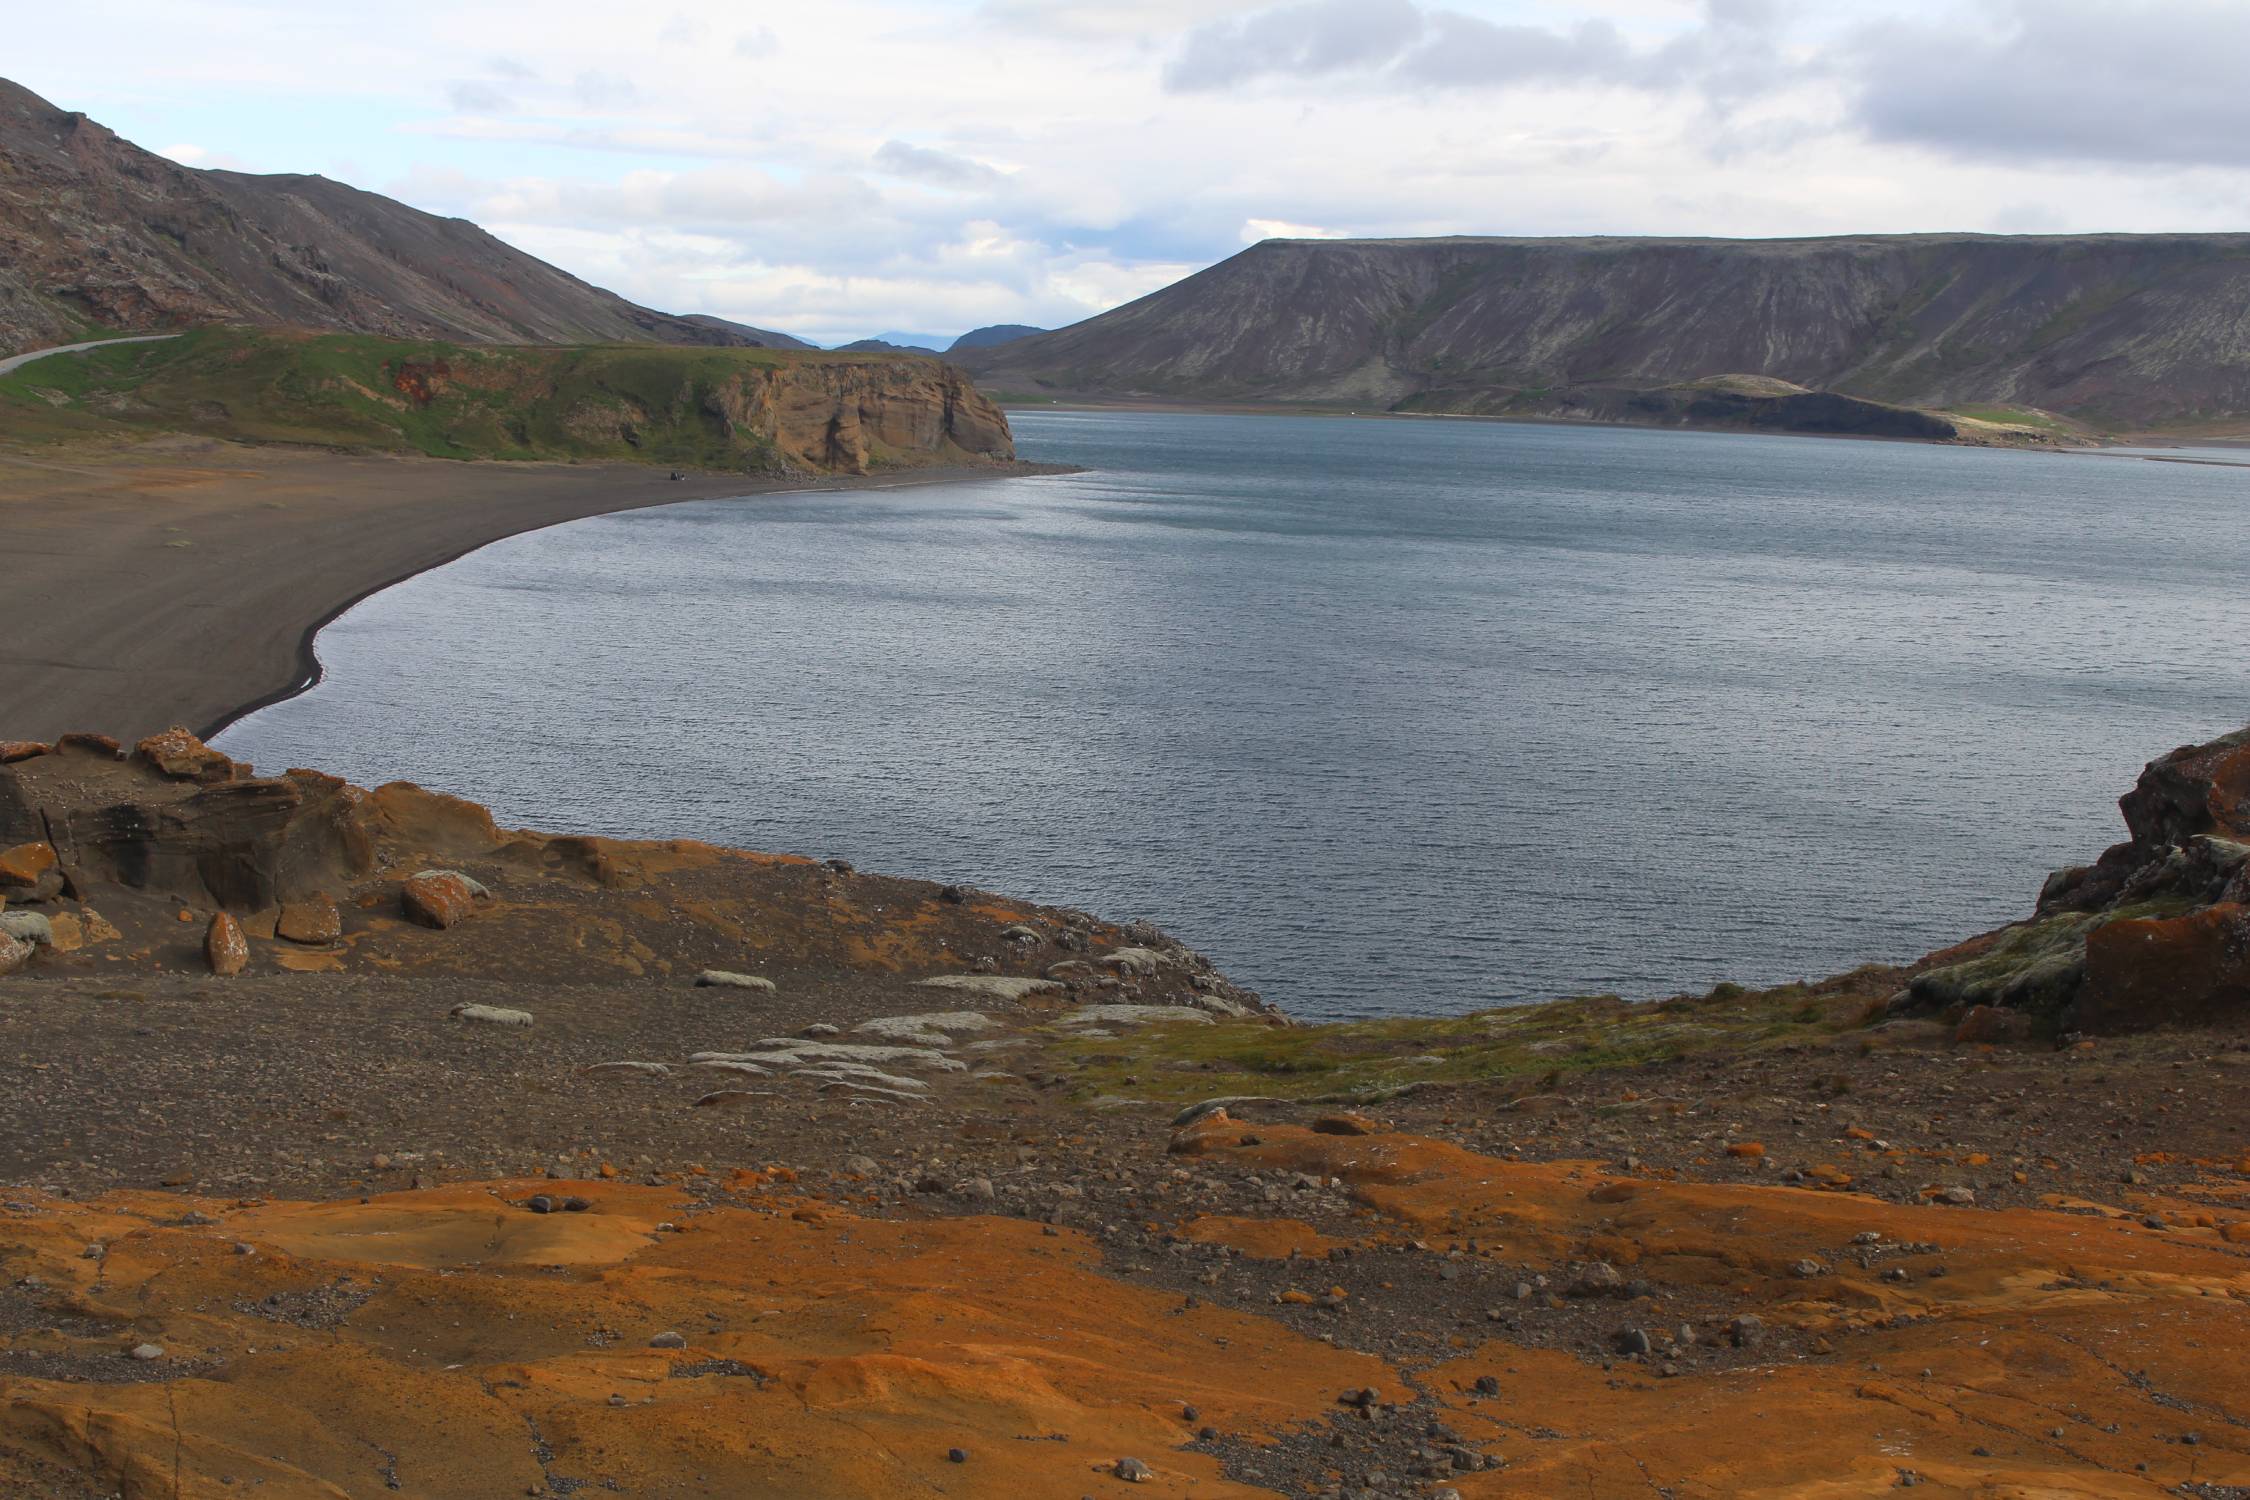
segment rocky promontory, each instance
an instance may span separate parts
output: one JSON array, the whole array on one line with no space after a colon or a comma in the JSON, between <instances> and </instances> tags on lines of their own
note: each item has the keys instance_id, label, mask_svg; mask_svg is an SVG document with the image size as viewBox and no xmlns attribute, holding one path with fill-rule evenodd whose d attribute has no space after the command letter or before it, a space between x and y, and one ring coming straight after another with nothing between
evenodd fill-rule
<instances>
[{"instance_id":1,"label":"rocky promontory","mask_svg":"<svg viewBox=\"0 0 2250 1500\"><path fill-rule=\"evenodd\" d=\"M1157 929L817 858L504 829L477 806L404 782L367 790L305 769L266 777L176 730L127 746L93 735L0 750L0 1490L28 1496L958 1495L1507 1496L1677 1494L2228 1495L2250 1485L2234 1368L2250 1337L2250 1001L2233 941L2250 733L2163 757L2125 800L2129 841L2051 881L2029 921L1906 967L1631 1006L1603 996L1473 1015L1297 1027ZM2038 983L1968 982L2015 943L2055 961Z\"/></svg>"}]
</instances>

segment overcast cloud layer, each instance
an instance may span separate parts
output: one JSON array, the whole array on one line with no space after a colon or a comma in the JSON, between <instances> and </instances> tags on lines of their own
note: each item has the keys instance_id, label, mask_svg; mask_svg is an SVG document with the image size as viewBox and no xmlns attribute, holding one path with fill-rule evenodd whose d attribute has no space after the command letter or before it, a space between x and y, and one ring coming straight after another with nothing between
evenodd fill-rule
<instances>
[{"instance_id":1,"label":"overcast cloud layer","mask_svg":"<svg viewBox=\"0 0 2250 1500\"><path fill-rule=\"evenodd\" d=\"M1993 0L1978 8L1909 0L1821 5L1770 0L1456 0L825 0L818 5L658 0L638 11L584 1L393 0L379 12L340 0L122 0L73 10L6 0L11 45L0 72L190 164L323 173L484 224L512 242L646 304L716 313L830 343L900 327L952 334L989 321L1061 325L1139 295L1269 235L1665 233L1750 236L1956 229L2027 232L2250 228L2250 0Z\"/></svg>"}]
</instances>

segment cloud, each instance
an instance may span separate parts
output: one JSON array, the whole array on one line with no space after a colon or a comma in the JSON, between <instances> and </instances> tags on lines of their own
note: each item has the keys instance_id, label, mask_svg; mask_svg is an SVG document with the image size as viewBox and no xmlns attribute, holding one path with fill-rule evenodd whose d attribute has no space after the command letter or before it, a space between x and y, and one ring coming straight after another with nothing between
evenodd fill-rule
<instances>
[{"instance_id":1,"label":"cloud","mask_svg":"<svg viewBox=\"0 0 2250 1500\"><path fill-rule=\"evenodd\" d=\"M1855 120L1877 141L1925 146L1950 156L1979 159L2250 166L2250 87L2245 87L2244 60L2250 57L2250 9L2234 0L2010 0L1999 7L1999 23L1979 30L1951 16L1941 24L1868 26L1847 47Z\"/></svg>"},{"instance_id":2,"label":"cloud","mask_svg":"<svg viewBox=\"0 0 2250 1500\"><path fill-rule=\"evenodd\" d=\"M1747 61L1766 75L1771 53L1764 34L1779 24L1777 12L1763 0L1706 0L1704 25L1667 43L1636 47L1614 20L1593 16L1563 28L1499 23L1453 9L1425 6L1413 0L1293 0L1242 18L1210 22L1191 30L1163 73L1164 86L1177 93L1197 93L1233 88L1262 79L1317 81L1353 79L1404 90L1436 88L1488 89L1541 84L1671 88L1740 70Z\"/></svg>"},{"instance_id":3,"label":"cloud","mask_svg":"<svg viewBox=\"0 0 2250 1500\"><path fill-rule=\"evenodd\" d=\"M1315 78L1352 71L1374 71L1393 64L1427 32L1425 15L1412 0L1300 0L1240 19L1214 22L1195 28L1163 75L1167 88L1182 92L1223 89L1264 76Z\"/></svg>"},{"instance_id":4,"label":"cloud","mask_svg":"<svg viewBox=\"0 0 2250 1500\"><path fill-rule=\"evenodd\" d=\"M1346 232L1270 218L1251 218L1244 221L1240 235L1241 243L1251 244L1270 239L1339 239L1349 237Z\"/></svg>"},{"instance_id":5,"label":"cloud","mask_svg":"<svg viewBox=\"0 0 2250 1500\"><path fill-rule=\"evenodd\" d=\"M1004 175L986 164L947 152L892 139L884 142L874 155L873 162L878 170L893 176L918 180L945 188L969 188L990 186L1004 180Z\"/></svg>"},{"instance_id":6,"label":"cloud","mask_svg":"<svg viewBox=\"0 0 2250 1500\"><path fill-rule=\"evenodd\" d=\"M734 40L732 50L735 57L745 59L758 59L772 56L780 50L780 39L770 27L761 26L739 33Z\"/></svg>"}]
</instances>

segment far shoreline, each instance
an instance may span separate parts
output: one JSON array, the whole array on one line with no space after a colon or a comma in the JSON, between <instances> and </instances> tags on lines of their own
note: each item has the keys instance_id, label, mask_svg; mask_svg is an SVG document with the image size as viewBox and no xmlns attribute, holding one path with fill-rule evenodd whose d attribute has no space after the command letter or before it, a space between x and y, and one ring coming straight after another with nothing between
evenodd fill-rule
<instances>
[{"instance_id":1,"label":"far shoreline","mask_svg":"<svg viewBox=\"0 0 2250 1500\"><path fill-rule=\"evenodd\" d=\"M0 695L0 738L50 741L67 732L98 732L129 741L180 724L208 740L248 715L308 690L323 678L316 643L320 632L365 599L497 541L573 520L692 501L907 487L1072 473L1072 466L1021 462L889 470L865 475L764 477L633 465L478 462L163 438L124 447L0 450L1 507L20 572L11 589L14 659Z\"/></svg>"},{"instance_id":2,"label":"far shoreline","mask_svg":"<svg viewBox=\"0 0 2250 1500\"><path fill-rule=\"evenodd\" d=\"M1030 401L1014 397L993 399L1009 415L1051 412L1313 417L1369 421L1424 420L1581 429L1713 434L1722 436L1811 438L2064 455L2105 456L2116 448L2159 447L2242 449L2250 465L2250 435L2209 437L2169 432L2128 432L2046 443L1985 442L1937 439L1890 434L1833 432L1761 427L1618 421L1591 417L1347 408L1308 403L1225 401L1200 402L1149 397L1104 398L1075 396Z\"/></svg>"}]
</instances>

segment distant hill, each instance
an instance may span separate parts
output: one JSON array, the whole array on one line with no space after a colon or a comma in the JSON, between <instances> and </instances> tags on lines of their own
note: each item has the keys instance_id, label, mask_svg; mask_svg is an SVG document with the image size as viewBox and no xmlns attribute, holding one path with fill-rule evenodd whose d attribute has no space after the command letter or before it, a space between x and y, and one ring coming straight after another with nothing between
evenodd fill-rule
<instances>
[{"instance_id":1,"label":"distant hill","mask_svg":"<svg viewBox=\"0 0 2250 1500\"><path fill-rule=\"evenodd\" d=\"M64 111L10 81L0 80L0 353L64 342L96 329L149 331L225 321L468 341L545 343L631 341L694 345L774 344L786 338L715 319L679 317L642 307L523 253L464 220L438 217L322 177L193 170L143 150L79 113Z\"/></svg>"},{"instance_id":2,"label":"distant hill","mask_svg":"<svg viewBox=\"0 0 2250 1500\"><path fill-rule=\"evenodd\" d=\"M1813 390L1909 407L1963 409L2009 421L2055 411L2111 429L2216 422L2250 414L2250 234L2003 236L1947 234L1759 241L1637 238L1268 241L1144 298L1071 327L960 355L988 387L1062 394L1536 414L1570 410L1576 391L1654 390L1719 375L1771 377Z\"/></svg>"},{"instance_id":3,"label":"distant hill","mask_svg":"<svg viewBox=\"0 0 2250 1500\"><path fill-rule=\"evenodd\" d=\"M934 356L941 352L931 345L898 342L891 338L872 337L837 346L837 352L860 353L899 353Z\"/></svg>"},{"instance_id":4,"label":"distant hill","mask_svg":"<svg viewBox=\"0 0 2250 1500\"><path fill-rule=\"evenodd\" d=\"M1000 324L981 327L963 334L947 346L947 352L952 353L991 348L1026 337L1048 331L1028 325Z\"/></svg>"}]
</instances>

